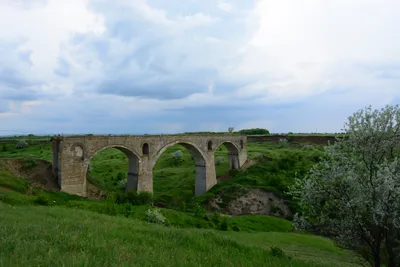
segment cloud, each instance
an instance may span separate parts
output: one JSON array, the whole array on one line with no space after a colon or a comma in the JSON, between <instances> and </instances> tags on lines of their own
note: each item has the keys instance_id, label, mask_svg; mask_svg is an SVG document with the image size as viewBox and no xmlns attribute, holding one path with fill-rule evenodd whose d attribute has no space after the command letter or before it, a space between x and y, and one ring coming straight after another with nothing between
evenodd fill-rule
<instances>
[{"instance_id":1,"label":"cloud","mask_svg":"<svg viewBox=\"0 0 400 267\"><path fill-rule=\"evenodd\" d=\"M129 1L83 0L58 1L54 0L21 1L0 1L0 87L2 123L11 129L42 132L116 132L151 133L206 130L221 131L230 126L237 128L259 127L272 128L277 132L290 131L339 131L346 117L356 110L370 104L376 107L400 102L400 88L400 20L395 11L400 9L400 3L395 0L379 1L375 0L333 1L306 0L301 2L293 0L272 1L262 0L247 1L231 0L178 1L148 0Z\"/></svg>"}]
</instances>

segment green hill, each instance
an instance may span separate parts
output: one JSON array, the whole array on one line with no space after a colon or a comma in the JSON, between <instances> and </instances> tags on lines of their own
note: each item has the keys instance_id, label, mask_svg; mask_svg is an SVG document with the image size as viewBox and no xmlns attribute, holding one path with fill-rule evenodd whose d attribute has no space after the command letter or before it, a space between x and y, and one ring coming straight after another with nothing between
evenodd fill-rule
<instances>
[{"instance_id":1,"label":"green hill","mask_svg":"<svg viewBox=\"0 0 400 267\"><path fill-rule=\"evenodd\" d=\"M160 226L125 218L102 215L80 210L57 207L31 207L6 205L0 202L0 248L0 266L185 266L291 266L295 267L330 266L358 266L351 263L352 259L351 255L334 247L331 241L323 238L294 234L258 234L227 232L222 233L217 231L190 229L185 230ZM280 257L271 253L270 247L279 245L287 256Z\"/></svg>"}]
</instances>

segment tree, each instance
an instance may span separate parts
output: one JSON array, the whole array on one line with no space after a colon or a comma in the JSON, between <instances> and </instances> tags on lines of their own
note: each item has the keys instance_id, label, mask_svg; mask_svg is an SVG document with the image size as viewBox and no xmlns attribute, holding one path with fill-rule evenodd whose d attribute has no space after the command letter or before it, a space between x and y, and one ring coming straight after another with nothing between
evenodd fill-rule
<instances>
[{"instance_id":1,"label":"tree","mask_svg":"<svg viewBox=\"0 0 400 267\"><path fill-rule=\"evenodd\" d=\"M400 121L400 110L398 105L372 111L371 107L358 111L348 118L344 128L348 137L339 139L334 144L327 147L324 155L319 163L315 165L304 180L297 179L290 193L300 206L301 214L296 214L294 222L296 228L306 230L313 230L330 236L341 246L352 249L357 252L374 266L380 266L383 261L389 267L400 267Z\"/></svg>"},{"instance_id":2,"label":"tree","mask_svg":"<svg viewBox=\"0 0 400 267\"><path fill-rule=\"evenodd\" d=\"M243 129L237 132L241 133L239 134L254 135L268 135L270 134L269 130L260 128L253 128L249 129Z\"/></svg>"},{"instance_id":3,"label":"tree","mask_svg":"<svg viewBox=\"0 0 400 267\"><path fill-rule=\"evenodd\" d=\"M233 133L234 129L234 127L229 127L228 130L229 133Z\"/></svg>"}]
</instances>

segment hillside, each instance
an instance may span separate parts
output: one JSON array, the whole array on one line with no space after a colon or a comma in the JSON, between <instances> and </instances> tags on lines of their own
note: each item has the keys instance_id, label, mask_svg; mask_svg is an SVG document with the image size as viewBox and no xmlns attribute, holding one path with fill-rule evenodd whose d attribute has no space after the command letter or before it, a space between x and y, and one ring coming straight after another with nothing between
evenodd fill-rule
<instances>
[{"instance_id":1,"label":"hillside","mask_svg":"<svg viewBox=\"0 0 400 267\"><path fill-rule=\"evenodd\" d=\"M7 205L0 202L0 219L2 226L0 230L0 247L0 266L277 266L309 267L316 266L359 266L352 263L352 256L334 247L328 239L297 234L269 233L253 235L248 233L222 232L217 231L189 229L185 230L164 227L135 220L120 217L101 215L90 212L58 207L28 207ZM282 257L271 253L271 246L280 246L286 255Z\"/></svg>"},{"instance_id":2,"label":"hillside","mask_svg":"<svg viewBox=\"0 0 400 267\"><path fill-rule=\"evenodd\" d=\"M0 266L64 264L92 266L126 265L135 266L318 266L358 266L352 254L337 248L329 239L291 232L293 228L290 221L273 216L257 215L266 214L284 216L278 212L272 213L270 203L265 204L254 211L254 204L260 202L264 196L248 197L245 192L257 192L273 194L278 202L282 200L282 207L295 208L285 194L286 187L293 182L294 177L301 177L321 155L321 147L306 146L302 144L258 143L249 143L249 161L244 171L228 172L226 148L222 147L216 153L218 175L225 175L221 182L207 193L197 198L193 197L194 178L193 174L194 168L190 154L181 145L170 147L159 159L154 170L154 199L150 201L161 207L160 211L166 220L165 226L146 223L146 212L154 209L144 196L125 195L121 187L127 167L127 159L123 153L115 149L105 149L92 159L88 178L91 183L89 190L98 190L106 200L87 199L59 192L48 174L49 160L51 153L49 144L32 142L27 148L15 149L13 142L5 142L6 148L0 152L0 217L3 226L0 232L5 237L0 245L8 249L0 252ZM171 156L178 150L182 150L182 156L178 161ZM286 256L282 257L275 256L281 249ZM211 207L210 203L218 199L220 204ZM116 203L121 197L126 199L127 203ZM233 214L242 216L222 216L218 213ZM130 204L142 198L143 203ZM276 247L274 257L270 247ZM25 245L28 241L39 246ZM51 255L62 255L56 258Z\"/></svg>"}]
</instances>

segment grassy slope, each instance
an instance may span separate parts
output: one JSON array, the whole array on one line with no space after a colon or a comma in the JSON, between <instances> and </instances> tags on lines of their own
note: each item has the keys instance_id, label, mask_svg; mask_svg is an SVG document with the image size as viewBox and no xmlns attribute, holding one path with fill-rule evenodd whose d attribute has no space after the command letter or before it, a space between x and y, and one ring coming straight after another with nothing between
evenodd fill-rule
<instances>
[{"instance_id":1,"label":"grassy slope","mask_svg":"<svg viewBox=\"0 0 400 267\"><path fill-rule=\"evenodd\" d=\"M85 198L68 194L61 192L48 191L33 187L25 180L14 176L6 169L0 165L0 201L14 205L36 205L39 198L43 198L47 202L40 205L63 206L82 209L104 214L123 216L141 220L145 220L145 211L150 207L146 206L133 206L129 204L117 204L110 201L105 201L89 200ZM231 229L235 224L242 231L252 232L256 231L274 231L287 232L292 229L292 224L284 219L267 216L247 215L249 216L234 217L227 219ZM218 228L223 219L221 217L217 222L213 222L212 216L203 214L197 215L169 209L161 209L171 226L186 228L190 227L203 228Z\"/></svg>"},{"instance_id":2,"label":"grassy slope","mask_svg":"<svg viewBox=\"0 0 400 267\"><path fill-rule=\"evenodd\" d=\"M57 207L14 207L0 203L0 248L0 266L133 266L285 266L356 266L349 263L351 256L334 248L330 242L318 237L306 237L307 242L292 243L298 235L288 234L256 235L230 232L225 233L192 229L182 230L153 225L134 220L95 214L94 213ZM290 243L291 251L287 250L289 256L299 255L292 259L273 257L268 250L270 244L275 244L279 242L283 245ZM296 259L300 255L306 256L310 250L315 258L324 258L324 264L313 264L309 261Z\"/></svg>"}]
</instances>

